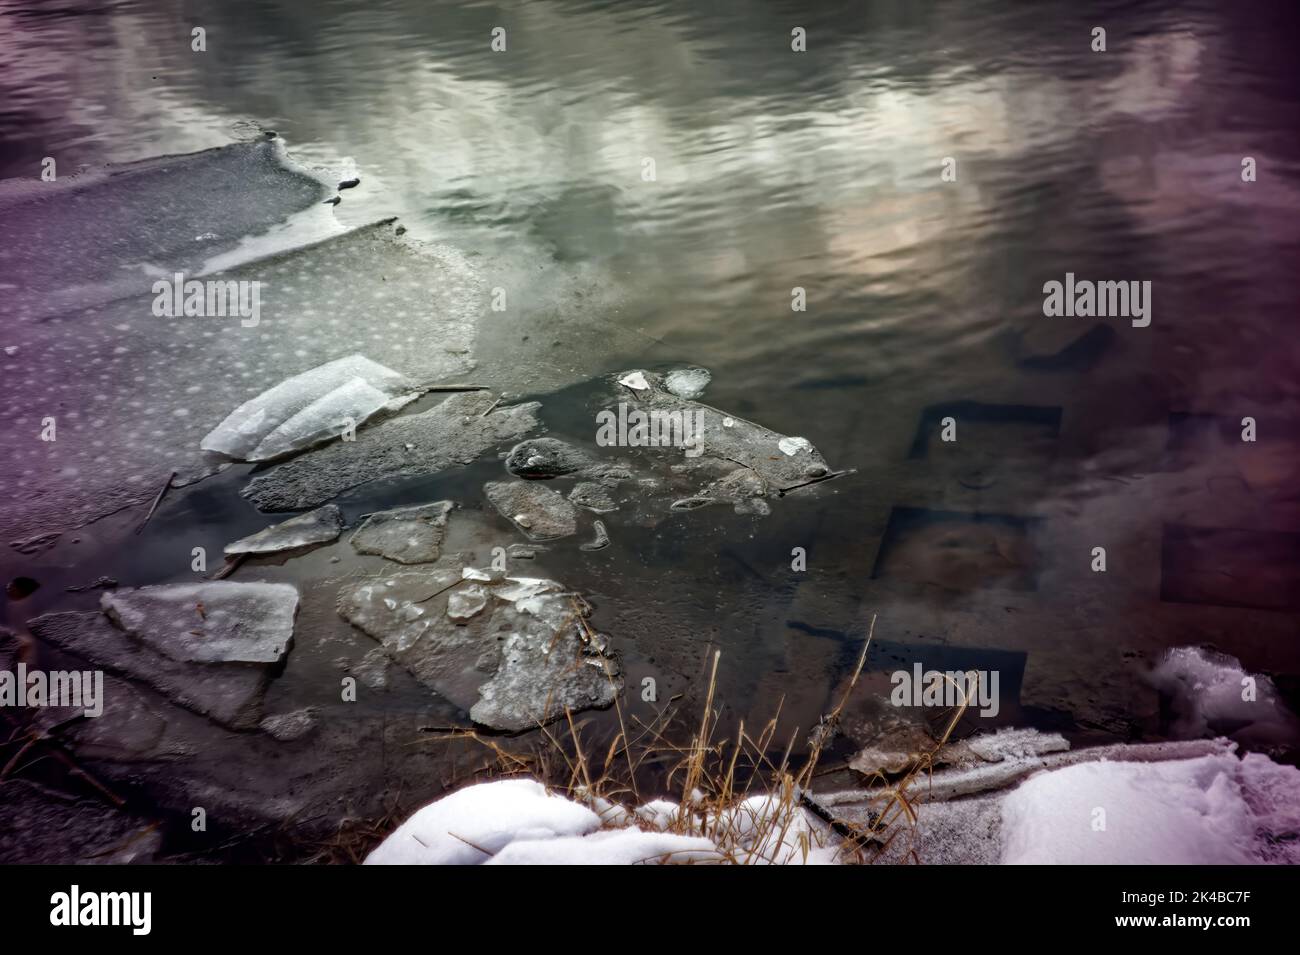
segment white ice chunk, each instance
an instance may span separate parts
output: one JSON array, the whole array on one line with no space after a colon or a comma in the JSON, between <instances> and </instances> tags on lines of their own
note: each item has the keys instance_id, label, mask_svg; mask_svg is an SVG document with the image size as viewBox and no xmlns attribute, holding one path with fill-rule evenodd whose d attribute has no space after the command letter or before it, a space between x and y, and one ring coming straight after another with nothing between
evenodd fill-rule
<instances>
[{"instance_id":1,"label":"white ice chunk","mask_svg":"<svg viewBox=\"0 0 1300 955\"><path fill-rule=\"evenodd\" d=\"M393 397L360 378L354 378L313 402L267 435L245 459L251 461L270 460L339 435L363 422L380 410L395 411L414 400L418 395L408 394Z\"/></svg>"},{"instance_id":2,"label":"white ice chunk","mask_svg":"<svg viewBox=\"0 0 1300 955\"><path fill-rule=\"evenodd\" d=\"M618 380L618 383L632 389L637 391L648 390L650 386L644 374L640 371L633 371Z\"/></svg>"},{"instance_id":3,"label":"white ice chunk","mask_svg":"<svg viewBox=\"0 0 1300 955\"><path fill-rule=\"evenodd\" d=\"M351 355L330 362L289 378L239 406L200 441L204 450L215 451L237 459L262 460L343 432L346 427L345 417L353 417L357 425L393 399L409 395L414 386L406 377L361 355ZM331 397L331 393L341 390L343 394Z\"/></svg>"},{"instance_id":4,"label":"white ice chunk","mask_svg":"<svg viewBox=\"0 0 1300 955\"><path fill-rule=\"evenodd\" d=\"M778 447L782 452L788 456L793 456L801 451L806 451L810 452L814 450L812 444L804 437L783 437L778 442Z\"/></svg>"},{"instance_id":5,"label":"white ice chunk","mask_svg":"<svg viewBox=\"0 0 1300 955\"><path fill-rule=\"evenodd\" d=\"M1243 743L1259 746L1288 743L1294 744L1300 736L1300 722L1287 708L1273 683L1266 675L1248 675L1236 658L1198 647L1178 647L1169 650L1151 674L1151 680L1161 692L1172 698L1174 721L1172 729L1177 738L1192 739L1223 734Z\"/></svg>"},{"instance_id":6,"label":"white ice chunk","mask_svg":"<svg viewBox=\"0 0 1300 955\"><path fill-rule=\"evenodd\" d=\"M701 396L711 380L711 374L708 370L701 368L676 369L665 376L664 383L668 391L679 397L692 400Z\"/></svg>"}]
</instances>

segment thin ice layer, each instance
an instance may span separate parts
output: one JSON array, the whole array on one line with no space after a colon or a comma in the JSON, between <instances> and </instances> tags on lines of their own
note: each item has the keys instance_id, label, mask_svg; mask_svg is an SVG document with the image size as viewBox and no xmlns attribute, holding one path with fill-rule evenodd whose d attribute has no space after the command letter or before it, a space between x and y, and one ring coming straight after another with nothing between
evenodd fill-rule
<instances>
[{"instance_id":1,"label":"thin ice layer","mask_svg":"<svg viewBox=\"0 0 1300 955\"><path fill-rule=\"evenodd\" d=\"M343 525L343 518L339 507L331 504L270 526L263 530L226 545L223 552L228 555L276 553L334 540L340 535Z\"/></svg>"},{"instance_id":2,"label":"thin ice layer","mask_svg":"<svg viewBox=\"0 0 1300 955\"><path fill-rule=\"evenodd\" d=\"M13 180L0 184L0 271L7 289L0 299L0 317L19 325L46 315L138 294L156 278L177 271L194 275L210 257L234 247L243 236L264 232L324 199L324 185L282 163L280 142L263 140L229 145L188 155L160 157L81 174L59 161L54 182L33 181L20 190L9 188Z\"/></svg>"},{"instance_id":3,"label":"thin ice layer","mask_svg":"<svg viewBox=\"0 0 1300 955\"><path fill-rule=\"evenodd\" d=\"M202 453L199 441L236 407L285 379L357 352L420 383L453 381L470 369L481 282L475 267L451 249L411 245L394 235L392 225L378 225L224 273L222 280L262 282L260 322L247 328L238 317L160 317L153 314L149 281L143 275L136 297L7 329L0 358L0 433L6 438L6 454L0 457L0 483L8 493L0 508L0 540L6 543L73 526L132 503L147 504L174 470L179 481L210 469L214 455ZM41 440L53 426L58 440Z\"/></svg>"}]
</instances>

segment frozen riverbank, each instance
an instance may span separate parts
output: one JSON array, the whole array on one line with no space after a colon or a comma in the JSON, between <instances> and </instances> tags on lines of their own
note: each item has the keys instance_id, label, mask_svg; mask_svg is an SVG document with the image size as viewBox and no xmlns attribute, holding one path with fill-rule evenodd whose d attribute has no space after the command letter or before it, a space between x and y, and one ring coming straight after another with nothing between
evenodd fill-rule
<instances>
[{"instance_id":1,"label":"frozen riverbank","mask_svg":"<svg viewBox=\"0 0 1300 955\"><path fill-rule=\"evenodd\" d=\"M1178 746L1120 746L1078 751L1043 763L1023 755L1023 734L998 758L998 773L984 772L980 781L952 769L918 781L909 794L916 821L877 832L866 854L874 860L934 864L1228 865L1300 862L1295 836L1300 827L1300 771L1257 754L1241 756L1224 740ZM367 859L367 864L801 864L857 861L861 856L845 847L843 834L825 825L825 813L850 830L869 833L887 796L844 792L812 797L822 812L813 813L775 797L753 796L720 813L664 800L624 810L603 800L573 800L550 794L534 781L516 780L472 785L425 807L397 828Z\"/></svg>"}]
</instances>

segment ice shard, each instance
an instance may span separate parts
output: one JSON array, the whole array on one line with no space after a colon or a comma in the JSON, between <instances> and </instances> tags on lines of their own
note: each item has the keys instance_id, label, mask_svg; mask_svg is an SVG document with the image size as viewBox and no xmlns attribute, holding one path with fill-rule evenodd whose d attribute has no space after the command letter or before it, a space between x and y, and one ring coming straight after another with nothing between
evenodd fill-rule
<instances>
[{"instance_id":1,"label":"ice shard","mask_svg":"<svg viewBox=\"0 0 1300 955\"><path fill-rule=\"evenodd\" d=\"M355 353L291 377L239 406L201 440L201 447L239 460L266 461L315 444L354 428L380 410L395 410L417 397L413 383L406 377Z\"/></svg>"}]
</instances>

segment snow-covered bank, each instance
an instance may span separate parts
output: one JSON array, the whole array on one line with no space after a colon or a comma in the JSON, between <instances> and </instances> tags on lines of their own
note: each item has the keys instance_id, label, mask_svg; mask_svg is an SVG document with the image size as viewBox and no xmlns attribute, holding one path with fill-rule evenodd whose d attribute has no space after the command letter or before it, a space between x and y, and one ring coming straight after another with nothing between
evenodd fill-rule
<instances>
[{"instance_id":1,"label":"snow-covered bank","mask_svg":"<svg viewBox=\"0 0 1300 955\"><path fill-rule=\"evenodd\" d=\"M934 774L935 790L922 778L908 792L918 816L914 828L905 823L881 861L907 861L912 849L923 864L1235 864L1300 862L1300 769L1275 763L1261 753L1238 757L1234 743L1220 740L1200 744L1204 754L1181 759L1177 748L1134 745L1072 752L1073 763L1050 769L1029 768L1030 776L1013 789L995 788L1019 781L1017 774L986 775L991 789L948 798L944 778L969 769ZM536 781L521 779L474 784L420 809L370 854L366 864L619 864L676 862L805 864L847 861L830 830L808 812L776 797L752 797L709 818L694 817L682 825L679 804L660 799L631 811L594 799L591 808L547 791ZM835 818L861 825L882 803L861 790L816 798Z\"/></svg>"},{"instance_id":2,"label":"snow-covered bank","mask_svg":"<svg viewBox=\"0 0 1300 955\"><path fill-rule=\"evenodd\" d=\"M1229 751L1195 759L1155 763L1101 761L1080 764L1034 776L1008 795L1002 803L1001 862L1009 864L1198 864L1294 863L1300 861L1300 849L1293 838L1300 829L1300 770L1274 763L1265 755L1249 754L1242 759Z\"/></svg>"},{"instance_id":3,"label":"snow-covered bank","mask_svg":"<svg viewBox=\"0 0 1300 955\"><path fill-rule=\"evenodd\" d=\"M683 826L678 825L679 805L659 799L631 812L595 798L590 807L551 793L533 779L511 779L471 785L418 810L369 855L365 864L626 864L671 863L809 864L834 862L835 848L822 846L825 841L804 812L774 797L752 797L709 819L697 815ZM691 834L664 830L686 828Z\"/></svg>"}]
</instances>

